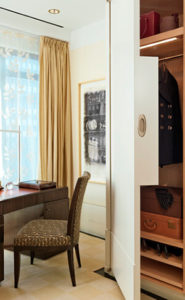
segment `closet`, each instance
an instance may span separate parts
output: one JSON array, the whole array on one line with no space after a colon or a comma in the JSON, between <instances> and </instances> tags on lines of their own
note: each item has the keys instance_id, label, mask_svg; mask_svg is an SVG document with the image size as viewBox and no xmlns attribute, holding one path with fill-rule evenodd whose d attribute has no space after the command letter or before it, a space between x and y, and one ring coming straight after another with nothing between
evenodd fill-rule
<instances>
[{"instance_id":1,"label":"closet","mask_svg":"<svg viewBox=\"0 0 185 300\"><path fill-rule=\"evenodd\" d=\"M185 81L184 70L185 66L184 59L184 55L185 44L183 20L183 12L184 0L140 0L140 14L142 15L151 11L159 13L161 18L165 16L170 16L173 14L178 14L179 18L179 25L177 28L140 39L140 56L154 56L159 58L159 68L167 68L168 70L176 80L178 85L180 104L180 108L182 119L182 124L183 136L185 133ZM180 239L170 237L152 232L141 230L141 235L142 243L146 241L150 244L159 245L167 245L167 248L173 249L180 254L178 255L170 254L170 256L163 251L161 255L154 249L151 247L146 247L145 251L141 246L141 277L167 287L177 290L178 292L185 293L185 189L183 189L183 208L182 227L183 233ZM185 168L182 162L159 167L159 186L170 187L183 188L185 177L184 178ZM185 152L185 142L184 144L184 154Z\"/></svg>"}]
</instances>

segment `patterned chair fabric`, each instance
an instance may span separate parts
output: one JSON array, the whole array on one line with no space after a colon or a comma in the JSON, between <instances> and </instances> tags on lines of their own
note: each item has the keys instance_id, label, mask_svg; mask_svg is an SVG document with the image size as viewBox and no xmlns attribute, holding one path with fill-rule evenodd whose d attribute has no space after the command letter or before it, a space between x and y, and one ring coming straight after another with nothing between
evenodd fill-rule
<instances>
[{"instance_id":1,"label":"patterned chair fabric","mask_svg":"<svg viewBox=\"0 0 185 300\"><path fill-rule=\"evenodd\" d=\"M35 220L31 221L24 226L18 233L14 241L14 245L24 247L24 246L29 247L49 247L66 246L70 246L71 242L71 238L67 234L67 221L57 220L48 220L38 219L40 220Z\"/></svg>"}]
</instances>

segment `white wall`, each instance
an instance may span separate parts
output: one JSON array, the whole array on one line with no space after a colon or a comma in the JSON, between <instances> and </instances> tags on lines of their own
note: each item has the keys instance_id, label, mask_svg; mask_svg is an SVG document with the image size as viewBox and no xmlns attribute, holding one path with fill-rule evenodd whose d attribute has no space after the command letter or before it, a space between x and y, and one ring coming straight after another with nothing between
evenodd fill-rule
<instances>
[{"instance_id":1,"label":"white wall","mask_svg":"<svg viewBox=\"0 0 185 300\"><path fill-rule=\"evenodd\" d=\"M105 28L105 20L74 31L71 34L70 46L71 66L71 75L72 97L72 109L73 131L73 142L74 164L74 174L75 182L79 174L79 83L99 79L105 78L106 72L106 48L105 39L106 35ZM105 237L105 222L106 212L105 208L106 198L106 186L101 184L89 183L85 197L82 211L81 226L81 230L95 235Z\"/></svg>"}]
</instances>

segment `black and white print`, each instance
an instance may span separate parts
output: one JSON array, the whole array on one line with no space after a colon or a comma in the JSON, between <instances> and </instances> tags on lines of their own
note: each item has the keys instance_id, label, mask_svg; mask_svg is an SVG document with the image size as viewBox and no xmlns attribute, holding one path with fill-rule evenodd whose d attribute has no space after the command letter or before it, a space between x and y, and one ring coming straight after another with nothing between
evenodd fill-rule
<instances>
[{"instance_id":1,"label":"black and white print","mask_svg":"<svg viewBox=\"0 0 185 300\"><path fill-rule=\"evenodd\" d=\"M81 151L82 171L86 169L91 173L91 177L93 181L100 181L105 182L105 176L106 154L106 97L105 80L100 81L84 84L81 88Z\"/></svg>"},{"instance_id":2,"label":"black and white print","mask_svg":"<svg viewBox=\"0 0 185 300\"><path fill-rule=\"evenodd\" d=\"M106 152L105 137L106 131L105 116L106 106L105 100L106 94L105 90L101 90L95 92L85 93L85 105L84 110L85 108L84 119L84 132L85 154L85 158L87 163L91 163L95 162L99 164L106 164Z\"/></svg>"}]
</instances>

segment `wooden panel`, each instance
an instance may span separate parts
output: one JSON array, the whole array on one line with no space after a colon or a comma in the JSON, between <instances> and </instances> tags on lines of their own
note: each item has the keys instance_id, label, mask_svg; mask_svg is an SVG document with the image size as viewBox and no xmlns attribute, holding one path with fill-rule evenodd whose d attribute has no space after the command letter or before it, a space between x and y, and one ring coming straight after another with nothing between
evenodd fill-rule
<instances>
[{"instance_id":1,"label":"wooden panel","mask_svg":"<svg viewBox=\"0 0 185 300\"><path fill-rule=\"evenodd\" d=\"M141 6L140 4L141 10L141 14L154 10L159 13L160 13L161 16L167 15L171 15L173 13L178 13L182 14L183 12L183 1L181 0L162 0L164 1L158 0L149 0L151 1L145 0L141 0Z\"/></svg>"},{"instance_id":2,"label":"wooden panel","mask_svg":"<svg viewBox=\"0 0 185 300\"><path fill-rule=\"evenodd\" d=\"M165 244L180 248L183 248L183 240L178 240L166 237L166 236L159 235L143 231L141 231L141 237L147 239L151 240Z\"/></svg>"},{"instance_id":3,"label":"wooden panel","mask_svg":"<svg viewBox=\"0 0 185 300\"><path fill-rule=\"evenodd\" d=\"M157 254L155 249L150 249L146 251L141 250L141 256L152 259L153 260L168 264L169 265L174 266L178 268L183 268L183 260L182 256L180 257L174 256L176 255L172 255L167 259L164 254L163 252L160 256Z\"/></svg>"},{"instance_id":4,"label":"wooden panel","mask_svg":"<svg viewBox=\"0 0 185 300\"><path fill-rule=\"evenodd\" d=\"M163 282L161 281L146 275L142 274L141 275L141 279L150 281L158 285L171 289L179 293L183 293L183 292L182 288L178 288L165 282Z\"/></svg>"},{"instance_id":5,"label":"wooden panel","mask_svg":"<svg viewBox=\"0 0 185 300\"><path fill-rule=\"evenodd\" d=\"M170 266L169 265L154 261L150 259L143 257L141 259L141 274L143 274L159 280L162 281L166 282L179 288L182 288L183 286L183 273L181 269Z\"/></svg>"},{"instance_id":6,"label":"wooden panel","mask_svg":"<svg viewBox=\"0 0 185 300\"><path fill-rule=\"evenodd\" d=\"M162 167L164 168L159 167L159 184L164 186L168 186L183 187L183 164L181 163L179 164L175 164L164 166Z\"/></svg>"}]
</instances>

